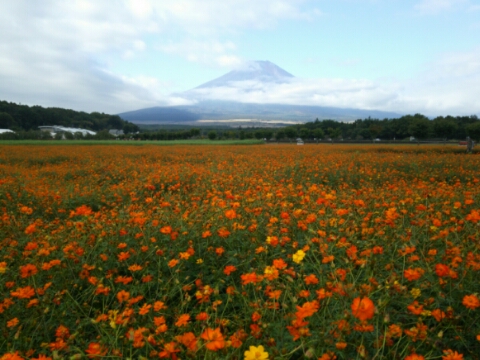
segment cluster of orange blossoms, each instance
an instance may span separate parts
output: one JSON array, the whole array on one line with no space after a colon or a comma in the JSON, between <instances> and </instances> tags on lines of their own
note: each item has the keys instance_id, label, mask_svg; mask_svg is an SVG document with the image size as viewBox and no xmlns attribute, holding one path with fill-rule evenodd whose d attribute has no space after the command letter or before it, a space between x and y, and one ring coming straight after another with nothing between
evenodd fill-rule
<instances>
[{"instance_id":1,"label":"cluster of orange blossoms","mask_svg":"<svg viewBox=\"0 0 480 360\"><path fill-rule=\"evenodd\" d=\"M314 145L310 146L74 146L0 146L0 230L0 330L0 360L72 358L151 358L172 359L204 357L258 359L312 358L326 360L353 358L438 359L447 360L480 359L480 289L478 282L480 267L480 156L463 154L450 147Z\"/></svg>"}]
</instances>

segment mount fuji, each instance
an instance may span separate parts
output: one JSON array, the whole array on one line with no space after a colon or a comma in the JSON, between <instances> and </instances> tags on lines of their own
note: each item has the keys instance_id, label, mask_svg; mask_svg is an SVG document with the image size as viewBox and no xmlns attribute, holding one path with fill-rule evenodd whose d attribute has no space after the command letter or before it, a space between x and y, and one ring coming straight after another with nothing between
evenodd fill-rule
<instances>
[{"instance_id":1,"label":"mount fuji","mask_svg":"<svg viewBox=\"0 0 480 360\"><path fill-rule=\"evenodd\" d=\"M181 93L172 94L175 98L180 98L189 105L168 106L147 108L118 114L125 120L139 124L194 124L198 125L217 124L236 126L243 125L250 125L260 126L264 125L277 126L294 123L302 123L310 121L328 119L344 121L353 121L360 118L372 117L377 118L392 118L401 116L400 114L382 111L305 105L288 104L276 102L274 98L265 103L259 102L259 98L268 98L270 89L280 87L286 91L293 86L296 79L293 75L269 61L252 61L245 64L240 68L233 70L224 75ZM238 100L241 96L242 102Z\"/></svg>"},{"instance_id":2,"label":"mount fuji","mask_svg":"<svg viewBox=\"0 0 480 360\"><path fill-rule=\"evenodd\" d=\"M275 83L283 83L294 77L294 76L276 65L268 61L256 61L247 63L243 68L233 70L226 74L203 84L194 89L200 89L217 87L230 86L233 82L250 81L255 81Z\"/></svg>"}]
</instances>

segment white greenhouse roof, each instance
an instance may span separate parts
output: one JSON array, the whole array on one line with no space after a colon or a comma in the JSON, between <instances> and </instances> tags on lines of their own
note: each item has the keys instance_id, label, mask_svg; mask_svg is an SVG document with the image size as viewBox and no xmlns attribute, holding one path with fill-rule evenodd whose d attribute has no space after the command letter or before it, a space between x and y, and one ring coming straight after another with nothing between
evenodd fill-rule
<instances>
[{"instance_id":1,"label":"white greenhouse roof","mask_svg":"<svg viewBox=\"0 0 480 360\"><path fill-rule=\"evenodd\" d=\"M13 133L15 132L9 129L0 129L0 134L4 133L8 133L9 132Z\"/></svg>"},{"instance_id":2,"label":"white greenhouse roof","mask_svg":"<svg viewBox=\"0 0 480 360\"><path fill-rule=\"evenodd\" d=\"M54 126L40 126L38 127L42 130L46 130L57 133L60 132L69 132L73 134L79 132L85 135L87 134L94 135L97 133L95 132L90 130L78 128L74 128L61 126L52 125Z\"/></svg>"}]
</instances>

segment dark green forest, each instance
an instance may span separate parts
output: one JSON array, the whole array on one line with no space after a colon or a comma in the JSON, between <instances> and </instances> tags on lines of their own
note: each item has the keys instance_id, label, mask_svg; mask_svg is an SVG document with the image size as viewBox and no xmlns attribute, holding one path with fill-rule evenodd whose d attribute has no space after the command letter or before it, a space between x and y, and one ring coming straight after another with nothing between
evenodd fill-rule
<instances>
[{"instance_id":1,"label":"dark green forest","mask_svg":"<svg viewBox=\"0 0 480 360\"><path fill-rule=\"evenodd\" d=\"M289 126L276 132L275 136L277 139L301 137L303 139L319 139L328 138L335 139L364 140L372 140L376 139L387 140L402 140L412 137L421 140L431 139L432 140L463 140L468 136L476 140L480 140L480 121L476 115L468 116L459 116L455 117L451 116L440 116L431 120L426 116L419 114L413 115L406 115L399 118L382 120L369 118L348 123L331 120L315 121L299 125Z\"/></svg>"},{"instance_id":2,"label":"dark green forest","mask_svg":"<svg viewBox=\"0 0 480 360\"><path fill-rule=\"evenodd\" d=\"M126 133L131 133L139 130L136 125L122 119L117 115L112 115L95 112L89 113L60 108L46 108L39 106L28 106L4 101L0 101L0 128L16 131L37 131L39 126L50 125L58 125L68 127L81 128L95 131L99 131L113 129L121 129Z\"/></svg>"}]
</instances>

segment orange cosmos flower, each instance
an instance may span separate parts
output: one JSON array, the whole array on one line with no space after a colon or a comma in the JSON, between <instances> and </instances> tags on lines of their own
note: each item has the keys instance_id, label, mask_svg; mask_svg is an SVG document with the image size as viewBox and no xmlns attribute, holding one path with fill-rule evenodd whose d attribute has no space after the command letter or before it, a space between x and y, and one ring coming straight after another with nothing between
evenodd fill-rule
<instances>
[{"instance_id":1,"label":"orange cosmos flower","mask_svg":"<svg viewBox=\"0 0 480 360\"><path fill-rule=\"evenodd\" d=\"M20 208L20 212L25 214L30 215L33 213L33 209L26 206L24 206Z\"/></svg>"},{"instance_id":2,"label":"orange cosmos flower","mask_svg":"<svg viewBox=\"0 0 480 360\"><path fill-rule=\"evenodd\" d=\"M275 267L271 266L267 266L264 271L264 276L267 280L272 281L279 277L279 273L278 271Z\"/></svg>"},{"instance_id":3,"label":"orange cosmos flower","mask_svg":"<svg viewBox=\"0 0 480 360\"><path fill-rule=\"evenodd\" d=\"M462 304L469 309L474 310L479 307L480 307L480 301L478 297L474 294L470 295L465 295L462 301Z\"/></svg>"},{"instance_id":4,"label":"orange cosmos flower","mask_svg":"<svg viewBox=\"0 0 480 360\"><path fill-rule=\"evenodd\" d=\"M332 262L334 259L335 258L334 255L329 255L331 256L327 256L323 257L322 262L324 264Z\"/></svg>"},{"instance_id":5,"label":"orange cosmos flower","mask_svg":"<svg viewBox=\"0 0 480 360\"><path fill-rule=\"evenodd\" d=\"M175 259L173 259L168 262L168 266L171 268L175 267L179 262L179 260Z\"/></svg>"},{"instance_id":6,"label":"orange cosmos flower","mask_svg":"<svg viewBox=\"0 0 480 360\"><path fill-rule=\"evenodd\" d=\"M322 356L317 359L319 360L336 360L337 358L337 357L333 352L329 352L327 353L323 353Z\"/></svg>"},{"instance_id":7,"label":"orange cosmos flower","mask_svg":"<svg viewBox=\"0 0 480 360\"><path fill-rule=\"evenodd\" d=\"M213 329L209 328L208 328L201 334L201 338L206 341L205 345L207 349L208 349L212 351L216 351L221 349L225 347L225 341L223 336L221 333L220 328Z\"/></svg>"},{"instance_id":8,"label":"orange cosmos flower","mask_svg":"<svg viewBox=\"0 0 480 360\"><path fill-rule=\"evenodd\" d=\"M318 284L319 280L318 279L314 274L310 274L304 278L304 281L306 285L314 284Z\"/></svg>"},{"instance_id":9,"label":"orange cosmos flower","mask_svg":"<svg viewBox=\"0 0 480 360\"><path fill-rule=\"evenodd\" d=\"M256 322L261 319L262 316L256 311L252 314L252 316L251 317L253 322Z\"/></svg>"},{"instance_id":10,"label":"orange cosmos flower","mask_svg":"<svg viewBox=\"0 0 480 360\"><path fill-rule=\"evenodd\" d=\"M246 274L242 274L241 277L242 281L242 285L246 285L250 283L256 283L260 281L260 280L256 273L248 273Z\"/></svg>"},{"instance_id":11,"label":"orange cosmos flower","mask_svg":"<svg viewBox=\"0 0 480 360\"><path fill-rule=\"evenodd\" d=\"M439 309L436 309L432 311L431 314L436 320L438 322L439 322L445 318L446 318L446 313L443 311Z\"/></svg>"},{"instance_id":12,"label":"orange cosmos flower","mask_svg":"<svg viewBox=\"0 0 480 360\"><path fill-rule=\"evenodd\" d=\"M281 270L281 269L285 269L288 265L282 258L278 259L273 260L273 266L278 269Z\"/></svg>"},{"instance_id":13,"label":"orange cosmos flower","mask_svg":"<svg viewBox=\"0 0 480 360\"><path fill-rule=\"evenodd\" d=\"M446 355L442 356L442 360L463 360L463 354L459 354L457 351L453 351L449 349L447 350L445 350L442 352Z\"/></svg>"},{"instance_id":14,"label":"orange cosmos flower","mask_svg":"<svg viewBox=\"0 0 480 360\"><path fill-rule=\"evenodd\" d=\"M28 299L34 296L35 294L35 290L31 286L27 286L23 288L17 288L17 290L15 291L11 291L10 293L12 297L16 297L20 299Z\"/></svg>"},{"instance_id":15,"label":"orange cosmos flower","mask_svg":"<svg viewBox=\"0 0 480 360\"><path fill-rule=\"evenodd\" d=\"M186 326L187 326L190 319L190 315L186 314L182 314L175 323L175 326L179 327Z\"/></svg>"},{"instance_id":16,"label":"orange cosmos flower","mask_svg":"<svg viewBox=\"0 0 480 360\"><path fill-rule=\"evenodd\" d=\"M142 276L141 280L143 283L147 283L153 280L153 275L149 274L147 275Z\"/></svg>"},{"instance_id":17,"label":"orange cosmos flower","mask_svg":"<svg viewBox=\"0 0 480 360\"><path fill-rule=\"evenodd\" d=\"M314 300L314 301L305 303L301 306L296 306L297 311L295 314L297 318L303 319L303 318L311 316L318 311L319 307L319 305L318 301Z\"/></svg>"},{"instance_id":18,"label":"orange cosmos flower","mask_svg":"<svg viewBox=\"0 0 480 360\"><path fill-rule=\"evenodd\" d=\"M30 300L28 304L27 303L26 308L30 308L34 306L36 306L41 302L37 299L34 299Z\"/></svg>"},{"instance_id":19,"label":"orange cosmos flower","mask_svg":"<svg viewBox=\"0 0 480 360\"><path fill-rule=\"evenodd\" d=\"M229 236L230 234L230 233L227 229L223 228L222 228L218 230L217 233L220 237L225 238Z\"/></svg>"},{"instance_id":20,"label":"orange cosmos flower","mask_svg":"<svg viewBox=\"0 0 480 360\"><path fill-rule=\"evenodd\" d=\"M30 225L24 230L25 234L31 234L36 231L36 225L35 223Z\"/></svg>"},{"instance_id":21,"label":"orange cosmos flower","mask_svg":"<svg viewBox=\"0 0 480 360\"><path fill-rule=\"evenodd\" d=\"M420 315L423 311L423 306L418 303L419 302L415 300L412 304L408 305L407 308L412 314L416 315Z\"/></svg>"},{"instance_id":22,"label":"orange cosmos flower","mask_svg":"<svg viewBox=\"0 0 480 360\"><path fill-rule=\"evenodd\" d=\"M202 233L202 238L206 238L212 236L212 233L208 230Z\"/></svg>"},{"instance_id":23,"label":"orange cosmos flower","mask_svg":"<svg viewBox=\"0 0 480 360\"><path fill-rule=\"evenodd\" d=\"M75 212L71 212L73 213L73 216L88 216L92 214L92 209L89 207L85 205L83 205L81 206L76 208ZM72 217L72 214L71 215Z\"/></svg>"},{"instance_id":24,"label":"orange cosmos flower","mask_svg":"<svg viewBox=\"0 0 480 360\"><path fill-rule=\"evenodd\" d=\"M50 357L48 357L42 354L39 355L39 356L35 358L31 358L31 360L52 360L52 358Z\"/></svg>"},{"instance_id":25,"label":"orange cosmos flower","mask_svg":"<svg viewBox=\"0 0 480 360\"><path fill-rule=\"evenodd\" d=\"M152 306L153 305L145 304L139 309L139 313L140 315L144 315L148 314Z\"/></svg>"},{"instance_id":26,"label":"orange cosmos flower","mask_svg":"<svg viewBox=\"0 0 480 360\"><path fill-rule=\"evenodd\" d=\"M160 231L163 234L170 234L172 233L172 229L171 226L165 226L161 228Z\"/></svg>"},{"instance_id":27,"label":"orange cosmos flower","mask_svg":"<svg viewBox=\"0 0 480 360\"><path fill-rule=\"evenodd\" d=\"M390 337L398 338L401 337L402 333L403 332L401 327L400 326L396 324L391 324L393 325L390 325L387 332L387 336Z\"/></svg>"},{"instance_id":28,"label":"orange cosmos flower","mask_svg":"<svg viewBox=\"0 0 480 360\"><path fill-rule=\"evenodd\" d=\"M144 268L140 265L136 264L130 266L129 265L128 269L133 272L140 271Z\"/></svg>"},{"instance_id":29,"label":"orange cosmos flower","mask_svg":"<svg viewBox=\"0 0 480 360\"><path fill-rule=\"evenodd\" d=\"M156 301L154 304L154 311L157 312L163 309L166 309L167 308L164 303L165 302L160 301Z\"/></svg>"},{"instance_id":30,"label":"orange cosmos flower","mask_svg":"<svg viewBox=\"0 0 480 360\"><path fill-rule=\"evenodd\" d=\"M196 320L199 321L207 321L209 317L209 316L206 312L202 312L200 313L196 316Z\"/></svg>"},{"instance_id":31,"label":"orange cosmos flower","mask_svg":"<svg viewBox=\"0 0 480 360\"><path fill-rule=\"evenodd\" d=\"M230 209L226 211L225 212L225 217L226 217L231 220L236 218L237 215L235 211L236 210Z\"/></svg>"},{"instance_id":32,"label":"orange cosmos flower","mask_svg":"<svg viewBox=\"0 0 480 360\"><path fill-rule=\"evenodd\" d=\"M227 265L224 269L224 274L228 276L233 272L237 270L235 266L231 265Z\"/></svg>"},{"instance_id":33,"label":"orange cosmos flower","mask_svg":"<svg viewBox=\"0 0 480 360\"><path fill-rule=\"evenodd\" d=\"M362 321L365 321L370 319L373 318L375 310L375 306L373 302L367 297L360 298L358 297L353 300L352 306L351 304L352 315L358 319Z\"/></svg>"},{"instance_id":34,"label":"orange cosmos flower","mask_svg":"<svg viewBox=\"0 0 480 360\"><path fill-rule=\"evenodd\" d=\"M121 283L125 285L133 281L133 277L118 276L115 280L115 283Z\"/></svg>"},{"instance_id":35,"label":"orange cosmos flower","mask_svg":"<svg viewBox=\"0 0 480 360\"><path fill-rule=\"evenodd\" d=\"M130 256L130 253L128 252L122 252L120 253L119 253L117 257L119 262L127 260Z\"/></svg>"},{"instance_id":36,"label":"orange cosmos flower","mask_svg":"<svg viewBox=\"0 0 480 360\"><path fill-rule=\"evenodd\" d=\"M7 326L8 328L15 327L19 322L18 317L17 319L16 317L12 319L7 322Z\"/></svg>"},{"instance_id":37,"label":"orange cosmos flower","mask_svg":"<svg viewBox=\"0 0 480 360\"><path fill-rule=\"evenodd\" d=\"M176 353L181 351L175 347L178 345L174 342L170 342L165 344L163 350L158 354L159 358L170 358L174 360L178 359Z\"/></svg>"},{"instance_id":38,"label":"orange cosmos flower","mask_svg":"<svg viewBox=\"0 0 480 360\"><path fill-rule=\"evenodd\" d=\"M14 352L16 353L7 353L0 357L0 360L23 360L23 359L18 353L18 351Z\"/></svg>"},{"instance_id":39,"label":"orange cosmos flower","mask_svg":"<svg viewBox=\"0 0 480 360\"><path fill-rule=\"evenodd\" d=\"M466 220L476 223L480 221L480 211L472 210L471 209L470 215L469 213L466 217Z\"/></svg>"},{"instance_id":40,"label":"orange cosmos flower","mask_svg":"<svg viewBox=\"0 0 480 360\"><path fill-rule=\"evenodd\" d=\"M442 264L436 264L435 267L435 271L437 275L437 276L442 277L448 276L450 272L450 268L446 265Z\"/></svg>"},{"instance_id":41,"label":"orange cosmos flower","mask_svg":"<svg viewBox=\"0 0 480 360\"><path fill-rule=\"evenodd\" d=\"M416 269L409 268L404 271L404 276L407 280L412 281L419 279L423 274L424 272L424 270L420 268L414 268Z\"/></svg>"},{"instance_id":42,"label":"orange cosmos flower","mask_svg":"<svg viewBox=\"0 0 480 360\"><path fill-rule=\"evenodd\" d=\"M67 339L70 337L70 332L68 328L63 325L58 325L60 326L56 329L55 336L56 338Z\"/></svg>"},{"instance_id":43,"label":"orange cosmos flower","mask_svg":"<svg viewBox=\"0 0 480 360\"><path fill-rule=\"evenodd\" d=\"M21 266L20 269L20 273L22 278L30 277L31 276L35 275L38 271L37 267L35 265L31 264L26 264L28 265Z\"/></svg>"},{"instance_id":44,"label":"orange cosmos flower","mask_svg":"<svg viewBox=\"0 0 480 360\"><path fill-rule=\"evenodd\" d=\"M411 354L404 358L404 360L423 360L425 359L422 355L414 354L416 353L412 354Z\"/></svg>"},{"instance_id":45,"label":"orange cosmos flower","mask_svg":"<svg viewBox=\"0 0 480 360\"><path fill-rule=\"evenodd\" d=\"M188 349L194 352L197 348L197 339L194 334L195 333L189 332L182 335L177 336L174 338Z\"/></svg>"},{"instance_id":46,"label":"orange cosmos flower","mask_svg":"<svg viewBox=\"0 0 480 360\"><path fill-rule=\"evenodd\" d=\"M89 358L99 358L105 356L107 352L107 349L102 345L96 342L91 342L93 343L90 343L85 353L87 353Z\"/></svg>"}]
</instances>

